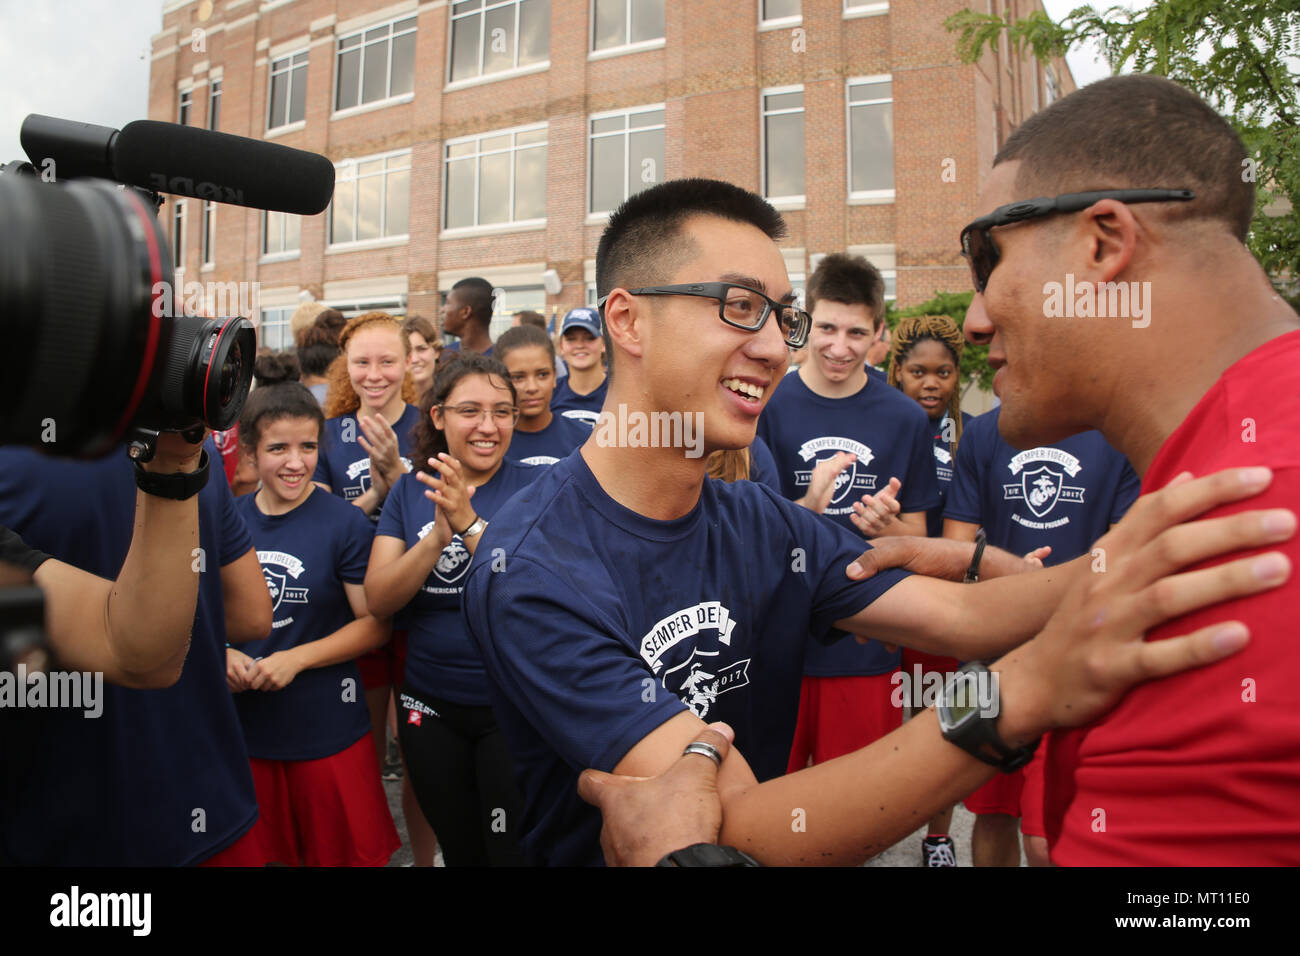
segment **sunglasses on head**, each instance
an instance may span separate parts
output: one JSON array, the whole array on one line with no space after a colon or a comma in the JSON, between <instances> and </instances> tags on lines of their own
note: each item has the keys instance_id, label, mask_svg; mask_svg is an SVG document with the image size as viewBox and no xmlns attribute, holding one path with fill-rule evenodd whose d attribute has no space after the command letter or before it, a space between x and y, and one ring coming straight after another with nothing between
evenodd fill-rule
<instances>
[{"instance_id":1,"label":"sunglasses on head","mask_svg":"<svg viewBox=\"0 0 1300 956\"><path fill-rule=\"evenodd\" d=\"M1104 198L1132 204L1150 202L1189 201L1195 198L1195 192L1187 189L1150 188L1146 189L1121 189L1062 194L1053 198L1042 198L1020 201L998 207L993 212L970 223L961 232L962 255L970 265L974 285L977 292L983 294L991 273L1000 260L1000 251L992 236L992 228L1061 213L1071 213L1085 209Z\"/></svg>"}]
</instances>

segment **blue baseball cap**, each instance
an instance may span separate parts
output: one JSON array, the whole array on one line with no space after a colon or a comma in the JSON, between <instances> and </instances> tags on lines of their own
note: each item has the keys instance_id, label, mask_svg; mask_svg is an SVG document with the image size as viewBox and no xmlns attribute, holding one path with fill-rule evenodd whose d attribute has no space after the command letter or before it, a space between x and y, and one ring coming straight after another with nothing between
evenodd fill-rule
<instances>
[{"instance_id":1,"label":"blue baseball cap","mask_svg":"<svg viewBox=\"0 0 1300 956\"><path fill-rule=\"evenodd\" d=\"M571 328L580 328L589 332L593 337L600 338L602 334L600 317L596 310L586 307L577 307L566 313L562 321L560 331L561 335Z\"/></svg>"}]
</instances>

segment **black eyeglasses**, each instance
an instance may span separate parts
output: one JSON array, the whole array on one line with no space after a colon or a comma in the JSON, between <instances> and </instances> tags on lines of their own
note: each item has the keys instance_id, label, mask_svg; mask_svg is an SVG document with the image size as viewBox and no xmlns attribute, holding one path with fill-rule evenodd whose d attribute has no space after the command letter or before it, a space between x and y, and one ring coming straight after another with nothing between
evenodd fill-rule
<instances>
[{"instance_id":1,"label":"black eyeglasses","mask_svg":"<svg viewBox=\"0 0 1300 956\"><path fill-rule=\"evenodd\" d=\"M631 295L682 295L716 299L719 303L719 317L727 324L740 329L753 332L761 330L770 315L776 314L778 323L787 344L795 349L803 347L806 343L812 320L810 315L794 306L780 303L751 288L724 282L705 282L640 288L624 290ZM598 307L603 310L609 295L598 300Z\"/></svg>"},{"instance_id":2,"label":"black eyeglasses","mask_svg":"<svg viewBox=\"0 0 1300 956\"><path fill-rule=\"evenodd\" d=\"M982 294L985 290L991 273L1000 260L1000 252L990 232L996 227L1061 213L1070 213L1080 211L1103 199L1111 199L1127 203L1189 201L1195 198L1193 190L1153 188L1148 189L1121 189L1064 194L1054 197L1019 201L999 207L988 215L977 219L966 226L961 233L962 256L969 262L976 291Z\"/></svg>"}]
</instances>

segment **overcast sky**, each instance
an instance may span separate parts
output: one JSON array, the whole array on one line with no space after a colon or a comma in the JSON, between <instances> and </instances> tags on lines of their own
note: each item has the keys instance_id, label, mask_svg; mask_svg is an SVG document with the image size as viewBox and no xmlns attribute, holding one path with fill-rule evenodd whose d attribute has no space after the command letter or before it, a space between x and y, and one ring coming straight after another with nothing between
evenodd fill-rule
<instances>
[{"instance_id":1,"label":"overcast sky","mask_svg":"<svg viewBox=\"0 0 1300 956\"><path fill-rule=\"evenodd\" d=\"M17 135L23 118L32 112L118 128L133 120L147 118L150 36L161 29L162 0L0 0L0 163L24 158ZM1109 74L1106 67L1086 51L1067 57L1078 86ZM1083 0L1044 0L1047 11L1054 17L1062 16ZM1126 5L1145 7L1151 0L1130 0ZM1112 0L1099 0L1098 5L1105 6Z\"/></svg>"}]
</instances>

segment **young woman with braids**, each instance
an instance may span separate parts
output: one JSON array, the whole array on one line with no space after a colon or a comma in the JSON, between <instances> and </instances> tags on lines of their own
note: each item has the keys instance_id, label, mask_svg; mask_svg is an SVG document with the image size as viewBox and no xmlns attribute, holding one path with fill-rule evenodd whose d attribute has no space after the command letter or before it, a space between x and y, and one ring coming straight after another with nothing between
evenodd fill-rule
<instances>
[{"instance_id":1,"label":"young woman with braids","mask_svg":"<svg viewBox=\"0 0 1300 956\"><path fill-rule=\"evenodd\" d=\"M964 338L955 320L941 314L904 317L893 332L888 373L889 383L920 404L930 418L934 435L935 464L940 493L940 506L928 513L927 531L928 537L942 537L944 504L953 475L953 462L964 426L973 417L960 410L959 374ZM955 847L948 833L953 812L950 807L930 820L922 848L922 864L928 867L956 866ZM918 664L923 674L955 672L961 664L956 659L903 648L901 672L912 677ZM923 710L918 701L911 701L913 714ZM922 685L912 681L911 685L917 693Z\"/></svg>"},{"instance_id":2,"label":"young woman with braids","mask_svg":"<svg viewBox=\"0 0 1300 956\"><path fill-rule=\"evenodd\" d=\"M499 507L550 467L522 465L505 458L519 413L515 389L506 367L495 358L464 352L440 368L420 404L413 456L417 471L401 476L391 491L379 523L366 577L366 592L374 607L399 617L408 631L408 655L399 704L399 734L410 780L424 815L437 833L447 866L523 865L526 861L517 841L523 811L511 760L489 702L487 676L460 609L461 589L482 532Z\"/></svg>"}]
</instances>

